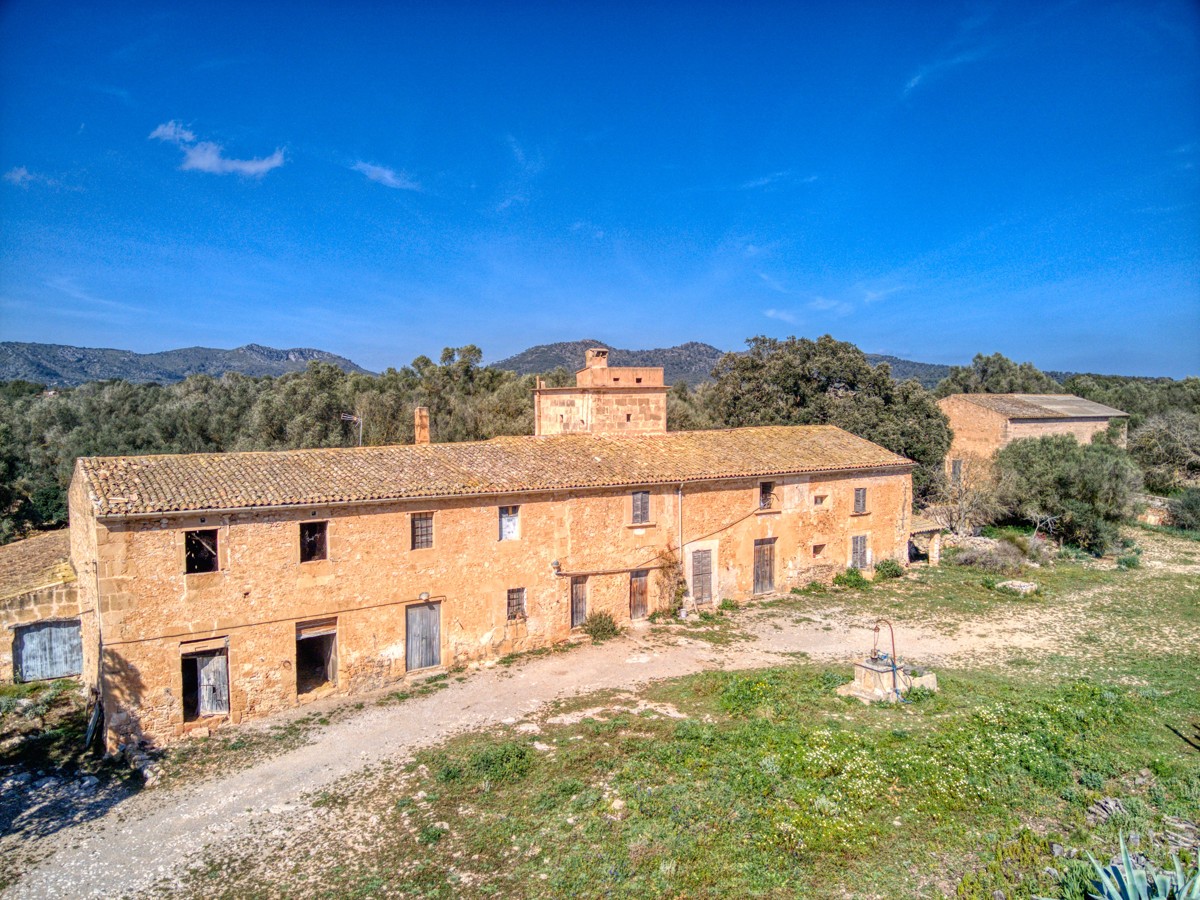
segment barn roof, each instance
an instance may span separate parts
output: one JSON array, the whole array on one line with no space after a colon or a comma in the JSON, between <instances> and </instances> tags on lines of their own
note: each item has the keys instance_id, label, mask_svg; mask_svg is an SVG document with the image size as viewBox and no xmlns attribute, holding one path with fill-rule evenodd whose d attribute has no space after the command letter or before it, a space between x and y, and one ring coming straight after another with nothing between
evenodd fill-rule
<instances>
[{"instance_id":1,"label":"barn roof","mask_svg":"<svg viewBox=\"0 0 1200 900\"><path fill-rule=\"evenodd\" d=\"M1125 417L1129 414L1108 406L1070 394L995 394L980 393L952 395L1014 419L1108 418Z\"/></svg>"},{"instance_id":2,"label":"barn roof","mask_svg":"<svg viewBox=\"0 0 1200 900\"><path fill-rule=\"evenodd\" d=\"M645 435L571 435L502 437L476 442L263 452L80 458L75 477L84 479L96 514L103 517L140 516L191 511L342 504L375 501L658 484L842 470L912 467L912 461L833 426L773 426Z\"/></svg>"}]
</instances>

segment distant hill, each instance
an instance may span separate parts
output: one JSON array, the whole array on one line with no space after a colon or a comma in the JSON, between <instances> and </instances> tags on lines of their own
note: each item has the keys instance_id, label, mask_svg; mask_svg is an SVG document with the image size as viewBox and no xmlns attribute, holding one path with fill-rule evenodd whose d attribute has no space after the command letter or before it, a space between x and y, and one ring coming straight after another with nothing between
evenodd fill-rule
<instances>
[{"instance_id":1,"label":"distant hill","mask_svg":"<svg viewBox=\"0 0 1200 900\"><path fill-rule=\"evenodd\" d=\"M582 367L586 348L604 347L610 350L610 364L617 366L663 366L665 382L670 386L682 380L693 386L711 379L710 373L725 351L704 343L690 342L673 347L647 350L626 350L612 347L601 341L582 340L539 345L490 364L496 368L513 371L523 375L547 372L559 366L573 372ZM932 387L950 372L949 366L916 362L878 354L866 354L872 365L887 361L896 380L915 378L927 387Z\"/></svg>"},{"instance_id":2,"label":"distant hill","mask_svg":"<svg viewBox=\"0 0 1200 900\"><path fill-rule=\"evenodd\" d=\"M277 349L251 343L231 350L195 347L146 354L114 349L85 348L53 344L0 342L0 381L20 379L58 387L75 386L91 381L121 379L132 382L174 383L196 374L219 376L228 372L236 372L250 376L275 376L305 369L310 361L316 360L333 364L348 372L368 372L351 361L328 352L309 348Z\"/></svg>"}]
</instances>

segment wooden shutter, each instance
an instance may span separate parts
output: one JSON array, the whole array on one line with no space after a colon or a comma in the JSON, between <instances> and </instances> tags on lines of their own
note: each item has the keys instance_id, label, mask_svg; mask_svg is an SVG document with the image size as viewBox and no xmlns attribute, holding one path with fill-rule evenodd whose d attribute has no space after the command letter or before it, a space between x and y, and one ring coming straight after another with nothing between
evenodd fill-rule
<instances>
[{"instance_id":1,"label":"wooden shutter","mask_svg":"<svg viewBox=\"0 0 1200 900\"><path fill-rule=\"evenodd\" d=\"M766 539L756 540L754 546L754 585L753 592L758 595L774 592L774 555L775 539Z\"/></svg>"},{"instance_id":2,"label":"wooden shutter","mask_svg":"<svg viewBox=\"0 0 1200 900\"><path fill-rule=\"evenodd\" d=\"M856 488L854 492L854 513L865 513L867 510L866 496L867 492L865 488Z\"/></svg>"},{"instance_id":3,"label":"wooden shutter","mask_svg":"<svg viewBox=\"0 0 1200 900\"><path fill-rule=\"evenodd\" d=\"M78 675L82 670L82 644L79 620L36 623L15 629L13 652L15 679L24 682Z\"/></svg>"},{"instance_id":4,"label":"wooden shutter","mask_svg":"<svg viewBox=\"0 0 1200 900\"><path fill-rule=\"evenodd\" d=\"M573 576L571 580L571 624L572 628L581 626L585 621L587 614L587 576Z\"/></svg>"},{"instance_id":5,"label":"wooden shutter","mask_svg":"<svg viewBox=\"0 0 1200 900\"><path fill-rule=\"evenodd\" d=\"M199 716L226 714L229 710L229 690L227 656L223 653L199 656L197 661L198 667L200 696L199 701Z\"/></svg>"},{"instance_id":6,"label":"wooden shutter","mask_svg":"<svg viewBox=\"0 0 1200 900\"><path fill-rule=\"evenodd\" d=\"M648 570L639 570L631 573L630 580L630 615L632 619L638 619L646 617L648 613Z\"/></svg>"},{"instance_id":7,"label":"wooden shutter","mask_svg":"<svg viewBox=\"0 0 1200 900\"><path fill-rule=\"evenodd\" d=\"M439 666L441 662L440 657L440 603L410 605L406 610L406 666L409 671Z\"/></svg>"},{"instance_id":8,"label":"wooden shutter","mask_svg":"<svg viewBox=\"0 0 1200 900\"><path fill-rule=\"evenodd\" d=\"M852 537L852 555L851 566L860 569L866 568L868 563L867 544L867 535L861 535Z\"/></svg>"},{"instance_id":9,"label":"wooden shutter","mask_svg":"<svg viewBox=\"0 0 1200 900\"><path fill-rule=\"evenodd\" d=\"M644 524L650 522L650 514L649 507L650 495L649 491L634 491L632 497L632 523L637 524Z\"/></svg>"},{"instance_id":10,"label":"wooden shutter","mask_svg":"<svg viewBox=\"0 0 1200 900\"><path fill-rule=\"evenodd\" d=\"M712 550L695 550L692 554L692 595L695 603L700 604L711 603L713 598L712 591Z\"/></svg>"}]
</instances>

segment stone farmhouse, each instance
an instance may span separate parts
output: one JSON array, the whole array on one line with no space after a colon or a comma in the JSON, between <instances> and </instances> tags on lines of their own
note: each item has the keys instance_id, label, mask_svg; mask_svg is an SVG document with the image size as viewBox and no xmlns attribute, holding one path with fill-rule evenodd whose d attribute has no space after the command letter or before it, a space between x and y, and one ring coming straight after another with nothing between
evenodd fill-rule
<instances>
[{"instance_id":1,"label":"stone farmhouse","mask_svg":"<svg viewBox=\"0 0 1200 900\"><path fill-rule=\"evenodd\" d=\"M938 405L947 417L953 434L952 443L946 458L947 473L953 478L961 477L964 465L969 467L972 460L987 461L999 450L1014 440L1064 434L1074 435L1080 443L1090 442L1099 433L1106 432L1113 421L1120 424L1119 444L1125 445L1127 413L1074 395L994 394L952 394L940 400Z\"/></svg>"},{"instance_id":2,"label":"stone farmhouse","mask_svg":"<svg viewBox=\"0 0 1200 900\"><path fill-rule=\"evenodd\" d=\"M605 351L592 351L575 388L536 388L537 434L465 443L429 443L428 417L419 409L414 445L292 451L78 459L69 492L71 564L75 573L82 677L99 692L109 748L137 739L159 743L296 705L314 696L375 688L410 676L570 640L591 612L607 612L624 625L671 606L681 583L687 609L771 595L853 565L869 570L884 557L905 561L912 524L911 461L832 426L760 427L700 432L668 432L662 369L608 368Z\"/></svg>"}]
</instances>

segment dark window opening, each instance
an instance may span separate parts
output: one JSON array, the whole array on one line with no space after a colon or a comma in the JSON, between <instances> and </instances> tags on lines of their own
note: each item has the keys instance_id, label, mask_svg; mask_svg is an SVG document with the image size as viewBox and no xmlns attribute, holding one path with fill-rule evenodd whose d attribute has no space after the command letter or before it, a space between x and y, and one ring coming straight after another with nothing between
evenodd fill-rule
<instances>
[{"instance_id":1,"label":"dark window opening","mask_svg":"<svg viewBox=\"0 0 1200 900\"><path fill-rule=\"evenodd\" d=\"M626 421L627 423L631 422L631 415L630 413L626 413Z\"/></svg>"},{"instance_id":2,"label":"dark window opening","mask_svg":"<svg viewBox=\"0 0 1200 900\"><path fill-rule=\"evenodd\" d=\"M433 513L414 513L411 517L411 549L427 549L433 547Z\"/></svg>"},{"instance_id":3,"label":"dark window opening","mask_svg":"<svg viewBox=\"0 0 1200 900\"><path fill-rule=\"evenodd\" d=\"M298 625L296 635L296 677L298 694L306 694L328 685L333 686L337 685L337 648L335 619Z\"/></svg>"},{"instance_id":4,"label":"dark window opening","mask_svg":"<svg viewBox=\"0 0 1200 900\"><path fill-rule=\"evenodd\" d=\"M209 716L227 714L229 710L229 688L227 658L225 650L188 654L182 656L183 697L184 719L190 721Z\"/></svg>"},{"instance_id":5,"label":"dark window opening","mask_svg":"<svg viewBox=\"0 0 1200 900\"><path fill-rule=\"evenodd\" d=\"M632 495L632 516L631 520L633 524L645 524L650 522L650 491L635 491Z\"/></svg>"},{"instance_id":6,"label":"dark window opening","mask_svg":"<svg viewBox=\"0 0 1200 900\"><path fill-rule=\"evenodd\" d=\"M856 514L867 513L867 488L856 488L854 491L854 511Z\"/></svg>"},{"instance_id":7,"label":"dark window opening","mask_svg":"<svg viewBox=\"0 0 1200 900\"><path fill-rule=\"evenodd\" d=\"M218 571L218 531L214 529L206 529L185 532L185 574L192 574Z\"/></svg>"},{"instance_id":8,"label":"dark window opening","mask_svg":"<svg viewBox=\"0 0 1200 900\"><path fill-rule=\"evenodd\" d=\"M955 459L951 461L951 476L953 484L957 486L961 483L962 475L962 469L963 463L962 459Z\"/></svg>"},{"instance_id":9,"label":"dark window opening","mask_svg":"<svg viewBox=\"0 0 1200 900\"><path fill-rule=\"evenodd\" d=\"M759 505L759 509L770 509L774 506L775 494L774 492L775 486L774 482L765 481L767 482L760 482Z\"/></svg>"},{"instance_id":10,"label":"dark window opening","mask_svg":"<svg viewBox=\"0 0 1200 900\"><path fill-rule=\"evenodd\" d=\"M507 590L507 619L510 621L523 619L526 617L525 596L525 588L516 588Z\"/></svg>"},{"instance_id":11,"label":"dark window opening","mask_svg":"<svg viewBox=\"0 0 1200 900\"><path fill-rule=\"evenodd\" d=\"M826 499L826 495L816 495L813 499L814 506L823 506Z\"/></svg>"},{"instance_id":12,"label":"dark window opening","mask_svg":"<svg viewBox=\"0 0 1200 900\"><path fill-rule=\"evenodd\" d=\"M692 594L695 604L711 604L713 599L712 588L712 550L695 550L692 555Z\"/></svg>"},{"instance_id":13,"label":"dark window opening","mask_svg":"<svg viewBox=\"0 0 1200 900\"><path fill-rule=\"evenodd\" d=\"M812 547L812 556L815 558L822 556L826 547L826 544L823 543L819 544L814 544Z\"/></svg>"},{"instance_id":14,"label":"dark window opening","mask_svg":"<svg viewBox=\"0 0 1200 900\"><path fill-rule=\"evenodd\" d=\"M318 560L323 560L327 558L327 522L302 522L300 526L300 562L308 562Z\"/></svg>"},{"instance_id":15,"label":"dark window opening","mask_svg":"<svg viewBox=\"0 0 1200 900\"><path fill-rule=\"evenodd\" d=\"M638 384L642 383L643 378L639 377L635 377L635 383L639 383Z\"/></svg>"}]
</instances>

